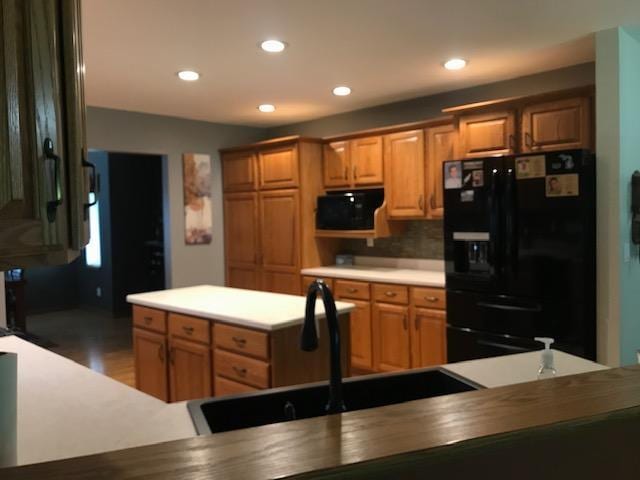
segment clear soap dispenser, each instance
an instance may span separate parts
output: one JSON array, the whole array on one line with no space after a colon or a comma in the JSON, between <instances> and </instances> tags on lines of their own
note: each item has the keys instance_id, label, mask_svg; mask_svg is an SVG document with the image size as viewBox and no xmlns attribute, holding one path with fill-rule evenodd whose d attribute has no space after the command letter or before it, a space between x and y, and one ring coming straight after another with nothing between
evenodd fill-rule
<instances>
[{"instance_id":1,"label":"clear soap dispenser","mask_svg":"<svg viewBox=\"0 0 640 480\"><path fill-rule=\"evenodd\" d=\"M545 349L541 351L541 359L540 366L538 372L538 379L552 378L556 376L556 370L554 364L554 359L553 352L550 348L550 345L554 343L554 339L546 337L537 337L533 340L543 343L545 345Z\"/></svg>"}]
</instances>

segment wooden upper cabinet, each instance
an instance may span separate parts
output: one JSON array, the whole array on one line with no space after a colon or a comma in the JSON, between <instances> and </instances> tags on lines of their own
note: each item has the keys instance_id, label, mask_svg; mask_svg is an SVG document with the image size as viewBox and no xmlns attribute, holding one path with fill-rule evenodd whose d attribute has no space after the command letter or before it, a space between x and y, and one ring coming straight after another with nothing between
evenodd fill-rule
<instances>
[{"instance_id":1,"label":"wooden upper cabinet","mask_svg":"<svg viewBox=\"0 0 640 480\"><path fill-rule=\"evenodd\" d=\"M367 137L351 140L350 145L351 173L354 186L365 186L381 185L383 182L383 141L381 136L375 136L373 137Z\"/></svg>"},{"instance_id":2,"label":"wooden upper cabinet","mask_svg":"<svg viewBox=\"0 0 640 480\"><path fill-rule=\"evenodd\" d=\"M250 289L255 289L259 288L258 268L259 242L258 194L253 192L235 193L226 194L224 200L225 247L227 268L226 275L226 285L232 287Z\"/></svg>"},{"instance_id":3,"label":"wooden upper cabinet","mask_svg":"<svg viewBox=\"0 0 640 480\"><path fill-rule=\"evenodd\" d=\"M405 131L384 136L385 196L389 218L422 218L426 215L425 194L425 168L424 145L424 134L422 130Z\"/></svg>"},{"instance_id":4,"label":"wooden upper cabinet","mask_svg":"<svg viewBox=\"0 0 640 480\"><path fill-rule=\"evenodd\" d=\"M133 328L133 345L135 361L135 381L137 389L165 401L169 401L167 361L167 343L165 335L148 331L138 328Z\"/></svg>"},{"instance_id":5,"label":"wooden upper cabinet","mask_svg":"<svg viewBox=\"0 0 640 480\"><path fill-rule=\"evenodd\" d=\"M212 386L211 352L209 346L174 338L170 338L169 343L169 352L170 364L169 368L170 388L170 401L172 402L209 397L212 393Z\"/></svg>"},{"instance_id":6,"label":"wooden upper cabinet","mask_svg":"<svg viewBox=\"0 0 640 480\"><path fill-rule=\"evenodd\" d=\"M462 158L473 158L515 153L516 143L515 114L513 110L494 112L461 116L459 120L459 129L460 153Z\"/></svg>"},{"instance_id":7,"label":"wooden upper cabinet","mask_svg":"<svg viewBox=\"0 0 640 480\"><path fill-rule=\"evenodd\" d=\"M589 98L572 98L527 106L522 113L522 126L521 143L523 152L530 152L580 148L590 149L592 147L591 110L590 106L591 102Z\"/></svg>"},{"instance_id":8,"label":"wooden upper cabinet","mask_svg":"<svg viewBox=\"0 0 640 480\"><path fill-rule=\"evenodd\" d=\"M281 190L270 192L260 192L261 255L262 275L263 283L262 288L268 291L298 294L300 290L300 250L299 207L299 192L295 190Z\"/></svg>"},{"instance_id":9,"label":"wooden upper cabinet","mask_svg":"<svg viewBox=\"0 0 640 480\"><path fill-rule=\"evenodd\" d=\"M447 360L446 349L446 313L441 310L436 310L420 308L413 308L411 314L411 341L412 363L413 368L445 364Z\"/></svg>"},{"instance_id":10,"label":"wooden upper cabinet","mask_svg":"<svg viewBox=\"0 0 640 480\"><path fill-rule=\"evenodd\" d=\"M348 187L351 185L351 168L349 143L346 141L338 141L323 145L323 179L325 188Z\"/></svg>"},{"instance_id":11,"label":"wooden upper cabinet","mask_svg":"<svg viewBox=\"0 0 640 480\"><path fill-rule=\"evenodd\" d=\"M222 164L223 186L224 191L247 191L256 190L257 186L257 156L253 151L241 152L227 153L222 155Z\"/></svg>"},{"instance_id":12,"label":"wooden upper cabinet","mask_svg":"<svg viewBox=\"0 0 640 480\"><path fill-rule=\"evenodd\" d=\"M0 92L0 270L13 268L67 263L74 259L88 240L87 209L88 176L82 162L86 149L84 131L83 73L75 70L81 61L79 0L26 2L11 0L0 2L0 17L3 23L0 35L3 52L0 58L0 77L4 85Z\"/></svg>"},{"instance_id":13,"label":"wooden upper cabinet","mask_svg":"<svg viewBox=\"0 0 640 480\"><path fill-rule=\"evenodd\" d=\"M409 308L405 306L375 303L373 307L373 326L374 368L380 372L408 369L411 365L409 319Z\"/></svg>"},{"instance_id":14,"label":"wooden upper cabinet","mask_svg":"<svg viewBox=\"0 0 640 480\"><path fill-rule=\"evenodd\" d=\"M455 160L457 156L457 131L454 125L443 125L425 129L426 153L427 185L427 208L428 218L433 219L442 218L444 213L443 194L443 162L450 160Z\"/></svg>"},{"instance_id":15,"label":"wooden upper cabinet","mask_svg":"<svg viewBox=\"0 0 640 480\"><path fill-rule=\"evenodd\" d=\"M260 175L260 189L276 189L297 187L299 183L298 144L263 150L258 153L258 160Z\"/></svg>"}]
</instances>

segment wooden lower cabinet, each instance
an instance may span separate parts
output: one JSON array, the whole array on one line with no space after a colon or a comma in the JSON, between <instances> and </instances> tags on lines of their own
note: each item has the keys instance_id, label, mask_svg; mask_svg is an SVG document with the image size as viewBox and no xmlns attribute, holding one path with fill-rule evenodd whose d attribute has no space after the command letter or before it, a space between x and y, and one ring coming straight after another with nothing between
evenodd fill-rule
<instances>
[{"instance_id":1,"label":"wooden lower cabinet","mask_svg":"<svg viewBox=\"0 0 640 480\"><path fill-rule=\"evenodd\" d=\"M440 310L420 308L411 308L411 341L412 367L426 367L446 363L446 312Z\"/></svg>"},{"instance_id":2,"label":"wooden lower cabinet","mask_svg":"<svg viewBox=\"0 0 640 480\"><path fill-rule=\"evenodd\" d=\"M169 400L167 369L167 340L165 335L149 331L139 328L133 328L133 347L135 359L135 379L136 389L165 401Z\"/></svg>"},{"instance_id":3,"label":"wooden lower cabinet","mask_svg":"<svg viewBox=\"0 0 640 480\"><path fill-rule=\"evenodd\" d=\"M373 346L375 369L382 372L407 369L411 367L409 320L409 308L405 306L379 303L375 303L373 307Z\"/></svg>"},{"instance_id":4,"label":"wooden lower cabinet","mask_svg":"<svg viewBox=\"0 0 640 480\"><path fill-rule=\"evenodd\" d=\"M257 391L260 389L252 387L248 385L233 381L220 376L215 376L214 383L214 389L216 397L244 393L248 393Z\"/></svg>"},{"instance_id":5,"label":"wooden lower cabinet","mask_svg":"<svg viewBox=\"0 0 640 480\"><path fill-rule=\"evenodd\" d=\"M351 320L350 324L351 338L351 361L352 367L360 369L369 370L373 369L372 340L372 332L371 307L369 302L360 300L342 299L345 301L356 305L355 310L351 312Z\"/></svg>"},{"instance_id":6,"label":"wooden lower cabinet","mask_svg":"<svg viewBox=\"0 0 640 480\"><path fill-rule=\"evenodd\" d=\"M170 364L169 369L170 401L174 402L199 398L209 397L212 393L211 384L211 361L210 350L208 346L189 341L171 338L169 344L169 350Z\"/></svg>"}]
</instances>

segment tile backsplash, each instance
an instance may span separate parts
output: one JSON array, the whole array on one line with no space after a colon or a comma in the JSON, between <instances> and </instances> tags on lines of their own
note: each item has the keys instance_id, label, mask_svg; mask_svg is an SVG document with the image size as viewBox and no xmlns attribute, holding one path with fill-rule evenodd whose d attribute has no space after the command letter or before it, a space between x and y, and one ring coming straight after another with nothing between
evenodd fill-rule
<instances>
[{"instance_id":1,"label":"tile backsplash","mask_svg":"<svg viewBox=\"0 0 640 480\"><path fill-rule=\"evenodd\" d=\"M407 222L407 229L401 236L380 239L376 239L373 247L367 247L365 240L357 239L342 240L342 252L361 256L407 258L434 259L444 259L443 224L442 220L427 220L425 221L413 221Z\"/></svg>"}]
</instances>

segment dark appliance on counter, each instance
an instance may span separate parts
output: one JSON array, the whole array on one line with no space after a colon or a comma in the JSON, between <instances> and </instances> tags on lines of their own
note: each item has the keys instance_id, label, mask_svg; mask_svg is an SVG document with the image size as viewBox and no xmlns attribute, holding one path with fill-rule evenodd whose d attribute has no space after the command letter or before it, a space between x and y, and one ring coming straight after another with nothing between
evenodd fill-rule
<instances>
[{"instance_id":1,"label":"dark appliance on counter","mask_svg":"<svg viewBox=\"0 0 640 480\"><path fill-rule=\"evenodd\" d=\"M369 230L374 228L374 211L381 206L384 200L384 189L369 189L367 190L345 191L330 192L326 195L317 197L316 228L322 230Z\"/></svg>"},{"instance_id":2,"label":"dark appliance on counter","mask_svg":"<svg viewBox=\"0 0 640 480\"><path fill-rule=\"evenodd\" d=\"M533 337L555 337L553 348L594 360L596 355L595 157L587 151L573 150L459 161L444 163L444 223L447 305L447 333L448 361L453 362L540 349Z\"/></svg>"}]
</instances>

